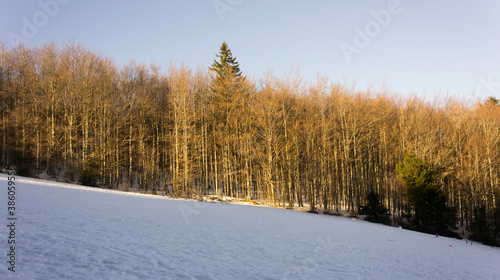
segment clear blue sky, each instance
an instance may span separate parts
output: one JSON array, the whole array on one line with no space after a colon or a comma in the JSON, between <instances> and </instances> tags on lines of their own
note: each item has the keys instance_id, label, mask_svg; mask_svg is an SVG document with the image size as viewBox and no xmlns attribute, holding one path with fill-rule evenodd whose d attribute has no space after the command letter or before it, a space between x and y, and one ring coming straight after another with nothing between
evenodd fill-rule
<instances>
[{"instance_id":1,"label":"clear blue sky","mask_svg":"<svg viewBox=\"0 0 500 280\"><path fill-rule=\"evenodd\" d=\"M12 0L0 0L0 40L11 46L12 37L25 38L29 46L39 46L52 40L60 47L72 40L111 58L119 65L125 65L133 58L140 63L157 62L165 72L170 61L183 62L194 69L199 66L208 67L212 62L222 42L226 41L247 75L258 81L269 68L279 77L298 67L305 80L314 83L318 74L328 76L330 81L357 82L358 88L365 88L371 83L378 90L385 81L391 90L401 95L412 93L429 96L449 94L464 99L475 97L500 96L500 1L460 1L410 0L354 1L326 0L308 1L298 0L263 1L239 0L121 1L42 0L38 1ZM39 3L48 3L45 8Z\"/></svg>"}]
</instances>

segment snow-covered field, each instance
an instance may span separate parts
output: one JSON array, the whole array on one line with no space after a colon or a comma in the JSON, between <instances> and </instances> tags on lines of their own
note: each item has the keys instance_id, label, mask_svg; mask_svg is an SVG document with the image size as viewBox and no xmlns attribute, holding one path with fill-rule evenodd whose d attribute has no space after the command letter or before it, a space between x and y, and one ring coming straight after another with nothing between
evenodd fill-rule
<instances>
[{"instance_id":1,"label":"snow-covered field","mask_svg":"<svg viewBox=\"0 0 500 280\"><path fill-rule=\"evenodd\" d=\"M9 236L7 204L7 175L0 174L0 215L3 225L0 229L0 279L500 279L500 249L475 243L471 246L464 241L424 234L347 218L317 215L283 209L168 199L152 196L124 193L31 179L16 176L16 255L15 272L8 271Z\"/></svg>"}]
</instances>

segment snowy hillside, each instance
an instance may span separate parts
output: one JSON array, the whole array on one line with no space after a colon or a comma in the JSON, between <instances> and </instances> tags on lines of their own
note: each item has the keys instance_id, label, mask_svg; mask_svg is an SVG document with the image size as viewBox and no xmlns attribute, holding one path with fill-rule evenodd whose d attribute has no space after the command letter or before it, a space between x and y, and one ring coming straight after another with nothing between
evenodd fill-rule
<instances>
[{"instance_id":1,"label":"snowy hillside","mask_svg":"<svg viewBox=\"0 0 500 280\"><path fill-rule=\"evenodd\" d=\"M38 180L16 177L16 255L15 272L8 271L9 235L7 204L7 175L1 174L0 178L1 216L3 225L0 229L0 248L1 254L0 279L500 279L500 249L476 244L471 245L462 240L439 237L370 223L355 219L310 214L282 209L214 203L206 203L116 192Z\"/></svg>"}]
</instances>

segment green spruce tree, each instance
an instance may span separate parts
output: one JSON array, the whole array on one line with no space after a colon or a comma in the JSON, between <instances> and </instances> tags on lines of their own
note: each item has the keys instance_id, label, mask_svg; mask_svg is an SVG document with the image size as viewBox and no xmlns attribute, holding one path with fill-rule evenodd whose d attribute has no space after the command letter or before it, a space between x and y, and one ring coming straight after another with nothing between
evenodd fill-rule
<instances>
[{"instance_id":1,"label":"green spruce tree","mask_svg":"<svg viewBox=\"0 0 500 280\"><path fill-rule=\"evenodd\" d=\"M243 78L239 63L236 61L236 57L233 57L232 53L227 44L223 42L218 53L212 65L209 69L214 72L210 85L212 94L211 95L212 111L216 120L219 125L218 129L224 130L229 129L227 126L231 118L233 118L242 100Z\"/></svg>"},{"instance_id":2,"label":"green spruce tree","mask_svg":"<svg viewBox=\"0 0 500 280\"><path fill-rule=\"evenodd\" d=\"M390 217L388 213L388 209L383 205L379 198L379 196L375 191L371 191L366 195L367 204L360 207L360 214L367 215L365 220L376 223L381 223L389 225L391 222Z\"/></svg>"},{"instance_id":3,"label":"green spruce tree","mask_svg":"<svg viewBox=\"0 0 500 280\"><path fill-rule=\"evenodd\" d=\"M212 66L208 69L216 72L213 82L212 80L214 86L220 86L224 84L229 79L236 79L238 80L242 78L242 74L239 63L236 61L236 57L233 57L232 53L229 47L225 41L224 41L221 46L218 54L216 54L217 59L214 59Z\"/></svg>"},{"instance_id":4,"label":"green spruce tree","mask_svg":"<svg viewBox=\"0 0 500 280\"><path fill-rule=\"evenodd\" d=\"M218 53L212 65L209 70L213 71L210 88L211 88L211 93L209 101L209 106L211 113L211 129L209 132L214 140L214 160L217 158L216 166L218 171L215 177L224 183L219 185L219 180L214 182L216 193L226 195L234 195L237 191L236 181L232 174L236 173L235 169L237 166L232 163L239 150L237 147L241 146L239 142L244 121L242 114L245 110L246 101L249 92L238 62L225 42L223 42ZM219 188L222 184L222 190Z\"/></svg>"},{"instance_id":5,"label":"green spruce tree","mask_svg":"<svg viewBox=\"0 0 500 280\"><path fill-rule=\"evenodd\" d=\"M490 96L486 101L485 103L488 105L493 106L500 106L500 102L499 99L493 96Z\"/></svg>"},{"instance_id":6,"label":"green spruce tree","mask_svg":"<svg viewBox=\"0 0 500 280\"><path fill-rule=\"evenodd\" d=\"M409 204L414 210L414 214L411 220L412 227L418 230L428 232L438 232L449 235L449 227L454 228L455 218L455 214L452 208L446 207L447 199L446 195L439 187L434 184L433 174L431 169L427 163L410 154L406 154L403 162L396 165L396 173L405 187L405 195Z\"/></svg>"}]
</instances>

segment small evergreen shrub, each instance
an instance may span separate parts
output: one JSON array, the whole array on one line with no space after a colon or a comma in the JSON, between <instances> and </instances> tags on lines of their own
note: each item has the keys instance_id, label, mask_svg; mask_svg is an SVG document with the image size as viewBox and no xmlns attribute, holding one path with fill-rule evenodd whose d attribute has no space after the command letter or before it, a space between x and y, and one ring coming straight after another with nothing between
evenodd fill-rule
<instances>
[{"instance_id":1,"label":"small evergreen shrub","mask_svg":"<svg viewBox=\"0 0 500 280\"><path fill-rule=\"evenodd\" d=\"M90 159L84 166L80 174L79 179L80 184L85 186L98 187L97 182L99 178L100 172L99 173L100 165L99 161L92 159Z\"/></svg>"},{"instance_id":2,"label":"small evergreen shrub","mask_svg":"<svg viewBox=\"0 0 500 280\"><path fill-rule=\"evenodd\" d=\"M377 193L371 190L367 195L366 200L367 200L367 204L363 206L360 206L360 214L367 215L365 220L376 223L380 223L388 225L391 223L390 217L388 213L388 209L382 204Z\"/></svg>"}]
</instances>

